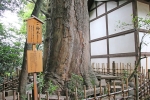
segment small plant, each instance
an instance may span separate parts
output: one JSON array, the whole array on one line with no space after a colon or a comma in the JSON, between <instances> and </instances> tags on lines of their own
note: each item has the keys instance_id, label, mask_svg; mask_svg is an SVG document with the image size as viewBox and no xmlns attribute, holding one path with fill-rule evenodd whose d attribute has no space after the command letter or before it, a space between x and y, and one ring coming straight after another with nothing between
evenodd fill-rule
<instances>
[{"instance_id":1,"label":"small plant","mask_svg":"<svg viewBox=\"0 0 150 100\"><path fill-rule=\"evenodd\" d=\"M74 91L75 93L75 88L77 88L77 92L79 97L79 99L83 98L83 78L82 77L78 75L72 74L71 77L71 79L68 84L68 88L70 93L68 94L71 95Z\"/></svg>"},{"instance_id":2,"label":"small plant","mask_svg":"<svg viewBox=\"0 0 150 100\"><path fill-rule=\"evenodd\" d=\"M95 84L96 86L94 79L91 79L91 82L94 88Z\"/></svg>"},{"instance_id":3,"label":"small plant","mask_svg":"<svg viewBox=\"0 0 150 100\"><path fill-rule=\"evenodd\" d=\"M27 100L27 95L23 95L20 97L24 100Z\"/></svg>"},{"instance_id":4,"label":"small plant","mask_svg":"<svg viewBox=\"0 0 150 100\"><path fill-rule=\"evenodd\" d=\"M50 80L49 82L49 86L48 91L51 96L58 88L58 86L53 84Z\"/></svg>"},{"instance_id":5,"label":"small plant","mask_svg":"<svg viewBox=\"0 0 150 100\"><path fill-rule=\"evenodd\" d=\"M42 89L44 86L44 77L43 79L44 76L41 72L38 76L37 80L39 89L39 92L42 93Z\"/></svg>"},{"instance_id":6,"label":"small plant","mask_svg":"<svg viewBox=\"0 0 150 100\"><path fill-rule=\"evenodd\" d=\"M123 70L123 74L122 78L124 83L126 83L126 80L129 76L128 70Z\"/></svg>"}]
</instances>

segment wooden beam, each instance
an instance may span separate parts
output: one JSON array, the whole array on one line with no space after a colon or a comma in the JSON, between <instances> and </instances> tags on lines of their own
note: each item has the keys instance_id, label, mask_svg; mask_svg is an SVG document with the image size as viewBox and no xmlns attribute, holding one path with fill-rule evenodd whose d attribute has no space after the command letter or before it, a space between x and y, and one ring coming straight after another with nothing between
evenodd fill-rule
<instances>
[{"instance_id":1,"label":"wooden beam","mask_svg":"<svg viewBox=\"0 0 150 100\"><path fill-rule=\"evenodd\" d=\"M104 36L105 37L101 37L96 39L90 40L90 43L93 42L106 39L109 38L115 37L123 35L129 34L136 31L134 30L136 29L132 29L125 31L113 34Z\"/></svg>"},{"instance_id":2,"label":"wooden beam","mask_svg":"<svg viewBox=\"0 0 150 100\"><path fill-rule=\"evenodd\" d=\"M131 57L136 56L136 53L135 52L132 52L128 53L120 53L112 54L106 55L108 54L104 55L92 55L91 58L104 58L111 57L109 58L120 57Z\"/></svg>"}]
</instances>

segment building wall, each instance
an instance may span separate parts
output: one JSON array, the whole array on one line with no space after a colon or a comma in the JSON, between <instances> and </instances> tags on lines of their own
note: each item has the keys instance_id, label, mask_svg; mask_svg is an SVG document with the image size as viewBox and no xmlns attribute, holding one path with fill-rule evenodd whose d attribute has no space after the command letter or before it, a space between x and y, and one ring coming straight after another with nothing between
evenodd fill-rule
<instances>
[{"instance_id":1,"label":"building wall","mask_svg":"<svg viewBox=\"0 0 150 100\"><path fill-rule=\"evenodd\" d=\"M146 59L142 59L141 61L141 65L145 70L146 68L146 63L148 63L147 64L150 69L149 65L150 61L150 53L149 55L150 49L150 36L148 33L145 37L144 34L148 32L145 31L150 29L149 25L144 25L144 22L143 24L140 20L139 23L142 25L138 27L141 29L139 33L139 42L143 41L142 40L143 35L144 36L141 52L142 52L142 56L143 58L145 54L147 56L147 61L149 62L146 62L146 61ZM149 16L150 6L150 4L146 2L144 2L140 0L138 1L137 2L137 7L138 17L141 18L145 19L149 18L150 14Z\"/></svg>"},{"instance_id":2,"label":"building wall","mask_svg":"<svg viewBox=\"0 0 150 100\"><path fill-rule=\"evenodd\" d=\"M130 1L121 1L117 2L113 1L110 1L105 3L99 2L95 2L91 8L90 15L90 34L91 54L91 63L109 63L110 67L111 67L113 61L117 62L115 63L119 63L121 62L126 64L127 63L132 63L130 64L134 66L134 65L136 58L136 50L135 52L136 47L135 46L136 42L135 35L135 31L133 27L132 20L133 16L133 3Z\"/></svg>"}]
</instances>

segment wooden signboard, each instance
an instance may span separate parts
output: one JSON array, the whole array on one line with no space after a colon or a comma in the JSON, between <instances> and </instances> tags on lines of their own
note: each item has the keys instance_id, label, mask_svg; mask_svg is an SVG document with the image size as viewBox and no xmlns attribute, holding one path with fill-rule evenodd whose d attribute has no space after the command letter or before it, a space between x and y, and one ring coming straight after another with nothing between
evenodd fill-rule
<instances>
[{"instance_id":1,"label":"wooden signboard","mask_svg":"<svg viewBox=\"0 0 150 100\"><path fill-rule=\"evenodd\" d=\"M27 69L28 73L38 72L42 72L43 71L42 64L42 51L36 51L28 50L27 53L27 67L28 65Z\"/></svg>"},{"instance_id":2,"label":"wooden signboard","mask_svg":"<svg viewBox=\"0 0 150 100\"><path fill-rule=\"evenodd\" d=\"M35 44L39 44L42 43L42 26L43 22L39 20L39 19L35 17L32 17L26 20L27 22L27 43Z\"/></svg>"}]
</instances>

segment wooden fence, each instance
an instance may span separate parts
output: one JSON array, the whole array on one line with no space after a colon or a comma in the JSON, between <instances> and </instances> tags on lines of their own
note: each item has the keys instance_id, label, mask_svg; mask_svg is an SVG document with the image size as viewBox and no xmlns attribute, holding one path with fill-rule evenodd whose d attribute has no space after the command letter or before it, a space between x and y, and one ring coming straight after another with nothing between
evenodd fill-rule
<instances>
[{"instance_id":1,"label":"wooden fence","mask_svg":"<svg viewBox=\"0 0 150 100\"><path fill-rule=\"evenodd\" d=\"M103 64L97 63L92 63L92 66L93 70L96 74L111 75L118 76L126 74L130 75L133 71L134 69L134 65L131 65L131 63L123 64L125 63L116 63L113 61L111 69L108 64L102 63ZM147 70L147 66L145 70L143 67L140 67L139 71L145 74L146 74L148 69Z\"/></svg>"},{"instance_id":2,"label":"wooden fence","mask_svg":"<svg viewBox=\"0 0 150 100\"><path fill-rule=\"evenodd\" d=\"M93 93L90 96L89 94L89 90L86 90L86 89L85 85L84 88L83 92L84 96L82 99L84 98L86 100L104 100L102 99L107 100L105 99L110 100L129 100L127 99L134 100L141 100L149 98L150 92L150 88L149 83L150 85L150 80L145 76L142 74L140 74L138 80L139 84L138 88L139 90L137 95L135 86L131 87L127 87L129 86L128 80L126 80L125 84L122 82L120 90L116 90L116 85L114 80L111 84L109 83L107 84L105 88L106 88L104 92L102 85L101 87L101 83L99 89L94 86L93 89L91 89ZM69 97L68 93L68 89L66 89L66 96L60 96L60 91L58 91L58 94L54 96L49 95L47 91L46 94L39 94L38 96L38 100L44 99L47 100L52 100L50 99L57 100L71 100L68 98L72 98L70 97ZM12 100L19 100L19 93L17 93L15 89L13 91L13 95ZM78 95L78 90L76 87L75 90L74 95L76 99L74 100L78 100L81 98ZM32 100L32 94L28 93L27 94L27 100ZM4 94L2 94L3 96L2 100L7 100ZM136 76L134 79L136 80ZM135 83L136 85L136 81L134 81ZM139 99L136 98L138 97ZM146 78L143 78L144 77Z\"/></svg>"},{"instance_id":3,"label":"wooden fence","mask_svg":"<svg viewBox=\"0 0 150 100\"><path fill-rule=\"evenodd\" d=\"M144 68L141 68L141 70L138 74L138 76L135 76L133 81L129 83L127 77L126 80L123 81L122 79L121 84L117 85L115 81L114 81L110 83L109 82L105 85L107 86L102 86L101 81L99 87L93 86L93 88L87 90L85 86L83 86L83 98L86 100L101 100L105 99L110 100L123 100L121 99L129 100L127 99L134 100L141 100L149 98L150 92L150 85L149 87L150 81L150 69L149 71L145 71L148 72L145 74ZM16 84L18 83L14 83L19 79L15 78L12 78L10 81L8 77L6 82L6 79L3 84L1 86L3 87L2 92L2 100L7 100L7 97L5 97L6 90L13 90L13 95L11 100L19 100L20 95L19 94L17 91ZM46 100L51 100L49 99L58 100L71 100L68 98L70 98L68 89L66 89L66 95L64 96L60 96L60 91L58 91L57 95L53 96L49 95L47 91L46 94L39 94L38 96L38 100L40 100L44 98ZM78 88L75 88L74 94L75 100L79 100L80 98L78 95ZM27 93L27 100L31 100L32 98L32 94L28 92ZM117 73L117 71L115 71L115 75L116 75L123 74L122 72L123 68L122 67L120 71L119 72L118 70L118 74ZM131 87L129 87L131 83L132 83L133 86ZM135 84L139 85L137 89ZM107 74L106 71L105 74ZM130 72L130 67L129 70ZM10 87L12 88L7 88ZM111 72L110 70L109 72ZM119 85L119 89L118 88ZM113 70L112 71L113 73Z\"/></svg>"}]
</instances>

